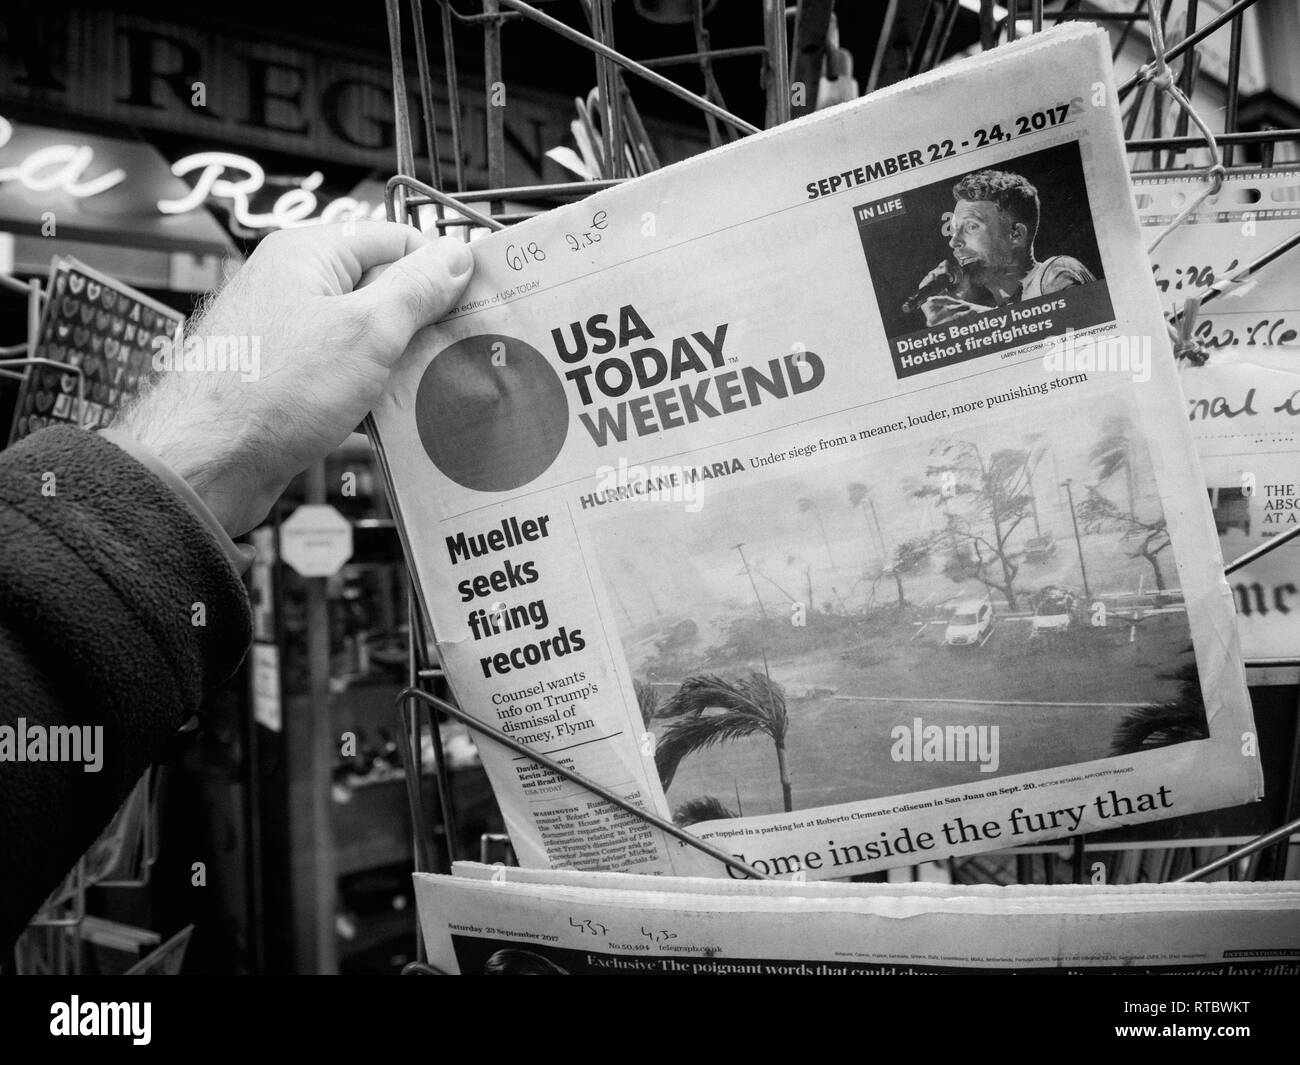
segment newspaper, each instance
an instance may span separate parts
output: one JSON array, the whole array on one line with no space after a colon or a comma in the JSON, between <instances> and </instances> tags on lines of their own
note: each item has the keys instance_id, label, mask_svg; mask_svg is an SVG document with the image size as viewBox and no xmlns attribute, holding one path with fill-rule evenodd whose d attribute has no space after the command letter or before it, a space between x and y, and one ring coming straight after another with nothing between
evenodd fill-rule
<instances>
[{"instance_id":1,"label":"newspaper","mask_svg":"<svg viewBox=\"0 0 1300 1065\"><path fill-rule=\"evenodd\" d=\"M1198 313L1192 333L1211 352L1206 366L1187 369L1180 375L1193 435L1201 459L1225 561L1235 559L1300 521L1300 478L1297 474L1300 436L1300 249L1274 260L1253 277L1232 286ZM1237 273L1300 229L1300 169L1234 171L1217 195L1159 244L1151 258L1162 302L1170 312L1181 310L1186 299ZM1291 541L1230 576L1243 652L1247 662L1294 660L1300 647L1300 598L1294 578L1300 563L1300 543ZM1150 235L1163 230L1203 179L1187 175L1138 178L1135 188L1141 223ZM1259 672L1258 683L1296 683L1300 670L1267 666Z\"/></svg>"},{"instance_id":2,"label":"newspaper","mask_svg":"<svg viewBox=\"0 0 1300 1065\"><path fill-rule=\"evenodd\" d=\"M1248 802L1260 797L1261 778L1229 593L1126 176L1106 34L1075 25L1045 33L627 183L478 242L476 274L461 303L409 352L375 418L379 450L422 599L458 702L482 721L723 848L765 874L832 878ZM498 744L483 740L481 750L521 864L683 875L741 875Z\"/></svg>"},{"instance_id":3,"label":"newspaper","mask_svg":"<svg viewBox=\"0 0 1300 1065\"><path fill-rule=\"evenodd\" d=\"M1141 974L1146 973L1289 975L1300 973L1300 886L1297 882L1163 885L1098 890L1081 887L899 891L880 885L800 885L658 878L665 891L647 888L650 878L595 874L541 873L539 879L516 879L513 868L506 879L415 874L415 890L429 963L450 974L791 975L917 975L971 973Z\"/></svg>"}]
</instances>

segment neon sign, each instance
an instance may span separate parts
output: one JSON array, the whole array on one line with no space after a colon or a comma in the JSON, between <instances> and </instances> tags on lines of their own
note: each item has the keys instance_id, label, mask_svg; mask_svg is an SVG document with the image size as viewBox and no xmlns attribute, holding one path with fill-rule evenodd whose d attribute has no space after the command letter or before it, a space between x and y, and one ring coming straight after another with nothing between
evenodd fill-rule
<instances>
[{"instance_id":1,"label":"neon sign","mask_svg":"<svg viewBox=\"0 0 1300 1065\"><path fill-rule=\"evenodd\" d=\"M247 157L227 152L210 151L191 154L176 161L171 168L173 174L182 178L197 173L194 185L187 195L175 200L160 200L157 205L160 212L170 215L185 213L197 209L210 200L226 201L233 218L241 225L252 230L290 228L349 219L386 218L384 204L374 205L348 197L340 197L329 201L315 214L320 204L316 193L323 181L323 173L314 171L276 199L268 212L255 213L252 209L252 198L267 185L265 172L259 164Z\"/></svg>"},{"instance_id":2,"label":"neon sign","mask_svg":"<svg viewBox=\"0 0 1300 1065\"><path fill-rule=\"evenodd\" d=\"M0 167L0 184L15 181L32 192L60 192L79 199L95 196L117 186L126 179L126 172L116 168L96 178L86 180L85 175L94 160L94 149L87 145L64 144L49 145L31 153L15 166ZM0 149L8 144L13 135L13 125L0 115Z\"/></svg>"},{"instance_id":3,"label":"neon sign","mask_svg":"<svg viewBox=\"0 0 1300 1065\"><path fill-rule=\"evenodd\" d=\"M320 171L313 171L280 194L265 212L253 211L252 201L268 184L263 166L245 156L218 150L190 154L170 165L171 173L178 178L191 178L194 186L180 198L157 200L156 207L161 214L174 216L198 210L211 200L228 208L234 222L248 230L261 231L356 219L382 219L387 216L382 201L376 204L346 196L321 202L318 192L325 178ZM14 182L29 191L39 193L59 192L77 199L90 199L121 185L129 177L125 169L115 168L94 178L86 177L96 159L95 148L87 144L56 143L37 148L11 166L0 166L0 184ZM13 124L0 115L0 150L10 143L14 135Z\"/></svg>"}]
</instances>

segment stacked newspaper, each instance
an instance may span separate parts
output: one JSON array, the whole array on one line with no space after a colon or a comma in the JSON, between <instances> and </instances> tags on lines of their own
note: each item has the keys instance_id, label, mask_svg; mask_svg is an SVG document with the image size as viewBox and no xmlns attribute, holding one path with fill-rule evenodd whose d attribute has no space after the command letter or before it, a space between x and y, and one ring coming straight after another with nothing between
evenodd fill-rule
<instances>
[{"instance_id":1,"label":"stacked newspaper","mask_svg":"<svg viewBox=\"0 0 1300 1065\"><path fill-rule=\"evenodd\" d=\"M1151 885L1097 889L1083 886L959 887L948 885L802 884L526 870L458 862L451 877L416 873L415 888L429 961L441 971L458 974L797 975L912 975L979 972L1142 973L1294 975L1300 972L1300 882Z\"/></svg>"},{"instance_id":2,"label":"stacked newspaper","mask_svg":"<svg viewBox=\"0 0 1300 1065\"><path fill-rule=\"evenodd\" d=\"M618 186L477 242L475 275L459 306L415 344L374 415L377 443L419 593L459 704L485 725L691 831L765 874L831 878L1241 804L1261 796L1261 776L1229 590L1127 177L1106 34L1078 24L1049 31ZM479 743L521 865L723 877L735 871L490 738Z\"/></svg>"},{"instance_id":3,"label":"stacked newspaper","mask_svg":"<svg viewBox=\"0 0 1300 1065\"><path fill-rule=\"evenodd\" d=\"M1166 236L1152 253L1152 267L1162 303L1170 314L1183 312L1186 301L1216 286L1224 289L1189 321L1189 333L1210 354L1206 365L1186 368L1181 375L1187 415L1206 476L1206 486L1225 560L1235 559L1294 527L1300 519L1300 478L1297 474L1300 435L1300 249L1289 250L1251 277L1244 270L1300 230L1300 168L1233 171L1217 195L1201 205L1185 223ZM1269 664L1295 660L1300 646L1300 593L1293 579L1300 561L1300 540L1275 549L1230 577L1244 657L1262 667L1252 683L1295 684L1300 672L1295 667ZM1134 183L1141 223L1150 239L1163 232L1189 198L1200 194L1205 179L1187 175L1141 176Z\"/></svg>"}]
</instances>

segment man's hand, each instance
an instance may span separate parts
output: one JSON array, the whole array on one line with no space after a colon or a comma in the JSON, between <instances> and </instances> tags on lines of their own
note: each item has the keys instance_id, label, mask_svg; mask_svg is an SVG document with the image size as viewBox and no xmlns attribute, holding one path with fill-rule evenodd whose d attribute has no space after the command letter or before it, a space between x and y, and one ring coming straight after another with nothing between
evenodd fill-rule
<instances>
[{"instance_id":1,"label":"man's hand","mask_svg":"<svg viewBox=\"0 0 1300 1065\"><path fill-rule=\"evenodd\" d=\"M113 427L130 434L191 484L232 537L260 523L292 477L339 445L379 400L391 371L418 330L438 320L449 310L472 274L473 260L467 244L453 238L431 240L412 227L384 222L359 222L279 231L266 238L198 322L194 338L225 338L228 350L258 351L250 381L237 369L199 371L180 368L161 372L152 388L119 417Z\"/></svg>"},{"instance_id":2,"label":"man's hand","mask_svg":"<svg viewBox=\"0 0 1300 1065\"><path fill-rule=\"evenodd\" d=\"M984 313L995 308L975 303L949 295L938 295L927 299L921 305L928 326L940 325Z\"/></svg>"}]
</instances>

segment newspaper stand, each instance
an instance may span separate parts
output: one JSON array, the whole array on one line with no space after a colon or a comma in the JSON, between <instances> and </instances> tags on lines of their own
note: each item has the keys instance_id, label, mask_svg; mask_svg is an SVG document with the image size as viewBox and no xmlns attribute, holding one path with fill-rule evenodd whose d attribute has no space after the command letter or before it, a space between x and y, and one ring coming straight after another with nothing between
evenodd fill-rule
<instances>
[{"instance_id":1,"label":"newspaper stand","mask_svg":"<svg viewBox=\"0 0 1300 1065\"><path fill-rule=\"evenodd\" d=\"M791 118L787 17L794 15L799 44L807 43L807 26L824 29L834 7L832 0L805 0L789 9L775 0L763 0L764 45L711 51L703 25L702 0L692 2L697 51L638 63L614 48L611 0L582 0L591 34L572 28L522 0L481 0L476 13L463 13L449 0L439 0L451 133L456 164L455 193L448 193L436 142L432 86L421 0L409 0L430 183L418 179L407 104L401 0L386 0L397 131L397 173L386 185L387 218L421 226L421 210L434 208L438 231L499 230L536 212L505 212L504 200L553 206L609 187L656 163L645 137L622 76L630 74L694 106L706 117L712 143L721 143L722 128L747 134L758 130L725 110L713 88L710 64L716 60L762 55L768 127ZM1242 44L1242 14L1258 0L1238 0L1198 29L1196 0L1189 0L1182 41L1165 49L1162 18L1153 0L1139 0L1130 12L1079 11L1067 0L1056 10L1046 11L1044 0L1007 0L1005 17L998 21L992 0L980 0L980 41L985 50L1015 38L1026 11L1034 33L1047 24L1078 18L1125 24L1115 55L1138 22L1148 23L1155 55L1118 89L1121 105L1130 100L1125 132L1131 154L1151 153L1154 175L1193 168L1174 166L1178 156L1201 148L1209 153L1205 188L1153 243L1158 243L1222 185L1237 145L1264 145L1264 168L1271 168L1274 144L1300 141L1300 129L1238 132L1238 89ZM522 17L593 53L597 64L600 158L609 162L600 180L507 187L501 109L486 106L489 189L466 190L462 162L462 118L452 29L455 22L483 27L487 85L501 77L501 24ZM481 735L575 783L751 878L770 878L665 819L631 805L607 789L491 727L428 690L442 675L412 590L407 686L398 696L417 871L429 870L419 754L427 709L448 862L458 860L454 809L446 782L438 720L443 713ZM1196 72L1195 54L1175 82L1167 64L1226 26L1230 35L1225 133L1213 135L1188 102ZM1233 276L1190 299L1169 321L1176 356L1199 365L1207 355L1191 337L1197 309L1231 284L1246 280L1300 244L1299 230ZM927 0L901 72L908 76L930 69L939 60L956 18L960 0ZM1286 840L1300 829L1300 820L1291 820L1174 881L1194 881ZM1143 96L1149 92L1156 112L1166 99L1179 110L1175 136L1133 139ZM653 67L698 64L709 90L702 97L658 74ZM1228 575L1300 534L1300 526L1263 544L1225 566ZM867 92L874 88L884 48L896 28L897 4L889 6ZM1300 782L1300 751L1292 751L1287 816L1295 814ZM1085 881L1083 836L1073 838L1074 880ZM425 961L422 939L408 973L438 974ZM1249 666L1300 666L1300 656L1245 664ZM807 61L803 47L795 61ZM1188 136L1189 122L1200 132ZM482 212L469 204L488 204Z\"/></svg>"},{"instance_id":2,"label":"newspaper stand","mask_svg":"<svg viewBox=\"0 0 1300 1065\"><path fill-rule=\"evenodd\" d=\"M712 49L703 21L703 0L691 0L696 51L637 62L616 49L613 34L613 0L582 0L590 31L586 34L539 9L549 0L478 0L479 11L464 13L450 0L438 0L456 190L449 193L436 138L433 86L422 0L409 1L422 127L428 147L427 183L419 178L408 103L401 0L386 0L396 124L397 171L385 187L387 218L421 226L421 212L432 207L438 231L467 233L470 227L500 230L552 205L582 198L659 166L624 79L629 74L691 105L703 115L712 146L759 129L726 110L712 74L713 62L760 59L768 128L792 118L791 73L817 69L834 0L802 0L788 9L782 0L761 0L764 41L750 46ZM1005 16L998 20L993 0L979 0L980 42L985 50L1015 39L1024 16L1036 33L1047 24L1075 19L1124 24L1116 56L1137 22L1150 26L1154 57L1118 88L1128 149L1138 159L1149 153L1153 165L1133 176L1152 176L1198 169L1175 164L1179 155L1206 149L1205 186L1154 244L1185 219L1231 175L1236 146L1257 145L1269 170L1275 144L1300 142L1300 129L1237 131L1243 14L1258 0L1238 0L1198 28L1196 0L1188 0L1183 38L1167 49L1155 0L1138 0L1129 12L1083 11L1067 0L1049 12L1043 0L1005 0ZM503 23L525 19L594 54L598 86L584 119L602 175L588 180L507 187L502 108L485 106L488 189L466 190L463 163L463 118L452 29L456 23L483 28L486 84L501 80ZM419 754L426 716L432 734L438 804L449 862L460 859L438 721L440 713L548 769L751 878L770 879L767 875L482 722L429 690L443 675L412 592L407 685L398 696L416 871L431 869ZM1212 133L1188 103L1197 69L1194 54L1175 83L1167 65L1226 26L1230 35L1223 133ZM27 298L27 341L0 349L0 376L21 380L36 365L74 373L79 401L85 397L82 370L35 356L44 291L40 281L23 282L0 273L0 290ZM1176 356L1198 365L1206 356L1191 336L1199 307L1262 270L1300 245L1300 229L1229 278L1205 288L1169 320ZM898 74L907 77L930 69L942 58L961 0L926 0ZM1191 882L1290 839L1300 827L1295 818L1173 881ZM1166 98L1179 110L1175 136L1133 137L1144 96L1149 92L1156 112ZM36 925L78 931L84 911L84 875L80 863L71 875L70 911L46 911ZM898 5L890 4L884 19L876 61L863 89L875 89L885 46L902 27ZM1300 535L1298 528L1274 537L1225 566L1228 575ZM707 88L698 95L659 73L657 68L697 66ZM143 819L144 866L121 885L145 883L153 856L152 808ZM1300 806L1300 738L1290 758L1288 817ZM1072 838L1075 881L1084 881L1084 836ZM1296 657L1245 662L1246 667L1300 667L1300 647ZM407 966L407 973L437 973L422 960ZM509 213L506 200L537 206ZM789 17L799 46L791 56Z\"/></svg>"}]
</instances>

